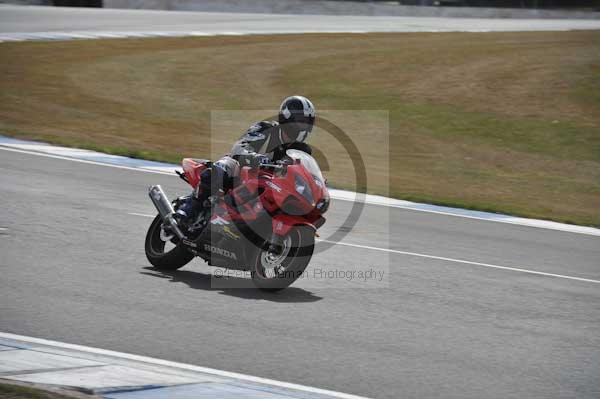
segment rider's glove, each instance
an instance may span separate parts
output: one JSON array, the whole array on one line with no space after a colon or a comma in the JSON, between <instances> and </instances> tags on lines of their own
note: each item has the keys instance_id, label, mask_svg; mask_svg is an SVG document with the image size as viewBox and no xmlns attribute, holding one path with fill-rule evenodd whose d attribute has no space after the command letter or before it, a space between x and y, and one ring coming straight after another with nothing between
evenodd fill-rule
<instances>
[{"instance_id":1,"label":"rider's glove","mask_svg":"<svg viewBox=\"0 0 600 399\"><path fill-rule=\"evenodd\" d=\"M271 162L269 157L264 155L259 155L255 156L253 161L256 166L261 166L259 165L267 164Z\"/></svg>"}]
</instances>

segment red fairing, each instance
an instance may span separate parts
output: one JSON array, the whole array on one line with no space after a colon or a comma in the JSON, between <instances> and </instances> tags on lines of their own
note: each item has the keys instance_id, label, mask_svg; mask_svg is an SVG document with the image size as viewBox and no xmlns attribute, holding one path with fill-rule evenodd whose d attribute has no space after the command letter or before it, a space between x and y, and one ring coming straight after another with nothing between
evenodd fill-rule
<instances>
[{"instance_id":1,"label":"red fairing","mask_svg":"<svg viewBox=\"0 0 600 399\"><path fill-rule=\"evenodd\" d=\"M186 177L189 184L194 188L196 188L200 182L200 176L203 171L207 169L207 165L203 162L195 160L191 158L184 158L182 161L182 166Z\"/></svg>"},{"instance_id":2,"label":"red fairing","mask_svg":"<svg viewBox=\"0 0 600 399\"><path fill-rule=\"evenodd\" d=\"M330 200L327 188L323 183L319 184L311 174L300 164L289 165L285 174L274 174L268 178L261 181L261 185L264 189L263 200L266 209L273 214L272 223L273 232L280 236L285 236L294 225L306 225L311 227L316 231L324 222L320 210L315 206L324 199ZM310 191L312 197L308 198L297 191L296 180L309 187L304 189Z\"/></svg>"},{"instance_id":3,"label":"red fairing","mask_svg":"<svg viewBox=\"0 0 600 399\"><path fill-rule=\"evenodd\" d=\"M312 223L308 221L305 217L301 216L294 216L282 214L278 214L272 218L272 225L273 231L276 235L280 236L284 236L288 234L290 229L294 226L300 225L304 225L308 226L312 228L316 231L317 227Z\"/></svg>"},{"instance_id":4,"label":"red fairing","mask_svg":"<svg viewBox=\"0 0 600 399\"><path fill-rule=\"evenodd\" d=\"M231 201L220 200L211 219L211 224L220 224L229 221L240 221L251 222L266 212L272 216L272 232L279 236L286 236L293 226L304 225L311 227L315 231L322 226L325 220L322 215L328 208L322 204L329 202L329 194L323 179L315 176L300 162L294 162L279 170L275 171L270 169L242 167L234 188L225 194ZM198 160L184 158L182 162L185 175L190 185L195 188L199 183L201 173L207 169L208 165Z\"/></svg>"},{"instance_id":5,"label":"red fairing","mask_svg":"<svg viewBox=\"0 0 600 399\"><path fill-rule=\"evenodd\" d=\"M318 184L311 174L305 168L298 164L288 166L286 175L273 175L271 179L265 179L263 185L266 199L270 200L276 208L286 211L286 204L293 203L298 209L294 215L308 215L315 210L315 206L324 198L329 198L329 194L327 189L324 184ZM308 186L307 190L311 193L312 201L310 201L304 196L296 190L296 182L299 181Z\"/></svg>"}]
</instances>

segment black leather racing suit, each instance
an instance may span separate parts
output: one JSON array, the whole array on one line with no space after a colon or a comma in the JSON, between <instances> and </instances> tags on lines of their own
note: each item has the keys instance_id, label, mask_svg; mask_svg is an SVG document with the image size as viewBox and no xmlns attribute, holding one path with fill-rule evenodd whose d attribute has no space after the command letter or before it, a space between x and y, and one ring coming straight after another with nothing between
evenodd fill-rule
<instances>
[{"instance_id":1,"label":"black leather racing suit","mask_svg":"<svg viewBox=\"0 0 600 399\"><path fill-rule=\"evenodd\" d=\"M192 221L212 193L217 193L219 189L225 191L233 186L235 178L239 175L240 166L257 166L260 159L267 159L271 162L275 162L283 158L288 149L297 149L312 154L311 147L303 142L286 142L286 136L278 122L272 121L261 121L251 126L233 146L230 154L224 156L214 163L212 168L202 173L199 186L179 209L183 212L188 221Z\"/></svg>"},{"instance_id":2,"label":"black leather racing suit","mask_svg":"<svg viewBox=\"0 0 600 399\"><path fill-rule=\"evenodd\" d=\"M280 159L284 156L287 149L293 148L302 150L310 154L312 149L306 143L292 142L286 142L286 136L278 122L272 121L261 121L251 126L241 138L233 145L230 156L234 159L239 162L241 166L247 166L251 165L257 156L267 156L272 161L276 161Z\"/></svg>"}]
</instances>

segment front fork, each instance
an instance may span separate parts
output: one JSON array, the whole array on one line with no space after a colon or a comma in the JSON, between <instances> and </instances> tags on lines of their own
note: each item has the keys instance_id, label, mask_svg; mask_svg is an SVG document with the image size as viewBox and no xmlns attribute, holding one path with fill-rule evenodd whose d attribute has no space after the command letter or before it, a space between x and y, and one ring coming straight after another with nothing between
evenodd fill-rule
<instances>
[{"instance_id":1,"label":"front fork","mask_svg":"<svg viewBox=\"0 0 600 399\"><path fill-rule=\"evenodd\" d=\"M268 243L267 250L270 253L277 255L281 254L283 250L284 236L279 235L274 232L275 233L272 233L271 237Z\"/></svg>"}]
</instances>

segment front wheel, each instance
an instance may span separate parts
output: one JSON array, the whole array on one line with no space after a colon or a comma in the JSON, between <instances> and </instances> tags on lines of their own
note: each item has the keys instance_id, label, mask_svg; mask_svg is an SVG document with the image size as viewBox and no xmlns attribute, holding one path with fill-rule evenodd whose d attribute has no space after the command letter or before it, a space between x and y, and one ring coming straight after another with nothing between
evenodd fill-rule
<instances>
[{"instance_id":1,"label":"front wheel","mask_svg":"<svg viewBox=\"0 0 600 399\"><path fill-rule=\"evenodd\" d=\"M266 249L259 251L255 259L252 274L253 283L260 289L268 291L277 291L287 287L300 277L308 265L313 254L315 241L315 232L311 227L305 226L294 226L287 235L283 239L281 252L276 254L271 252Z\"/></svg>"},{"instance_id":2,"label":"front wheel","mask_svg":"<svg viewBox=\"0 0 600 399\"><path fill-rule=\"evenodd\" d=\"M195 255L186 249L183 244L179 243L177 237L168 236L164 231L162 227L163 223L161 216L157 215L150 226L146 236L145 245L145 251L147 258L152 265L158 269L163 270L175 270L182 267L191 261Z\"/></svg>"}]
</instances>

